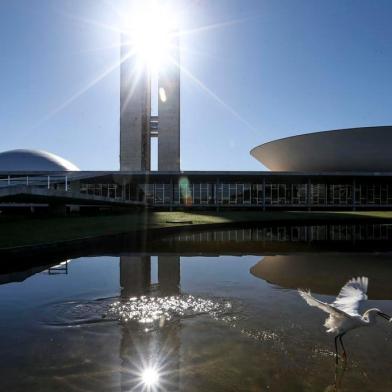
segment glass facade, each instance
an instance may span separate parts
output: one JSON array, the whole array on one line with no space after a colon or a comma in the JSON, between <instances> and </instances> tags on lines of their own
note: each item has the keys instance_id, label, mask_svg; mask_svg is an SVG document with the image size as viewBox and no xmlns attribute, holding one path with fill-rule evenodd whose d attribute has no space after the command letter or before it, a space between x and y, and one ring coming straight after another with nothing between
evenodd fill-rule
<instances>
[{"instance_id":1,"label":"glass facade","mask_svg":"<svg viewBox=\"0 0 392 392\"><path fill-rule=\"evenodd\" d=\"M205 206L216 207L250 207L273 208L321 208L392 207L392 180L389 184L384 177L381 182L352 180L344 181L338 176L327 181L301 179L294 183L293 178L287 176L282 180L272 182L262 178L258 182L222 181L193 181L180 179L175 181L143 183L134 181L125 185L114 184L81 184L80 191L85 193L109 198L144 202L150 206L163 207L201 207Z\"/></svg>"},{"instance_id":2,"label":"glass facade","mask_svg":"<svg viewBox=\"0 0 392 392\"><path fill-rule=\"evenodd\" d=\"M88 173L88 178L83 179L83 175L78 174L78 180L67 175L0 175L0 189L17 186L28 186L53 190L80 193L93 196L93 200L100 197L100 202L107 200L135 202L158 208L209 208L243 208L272 209L276 208L287 209L342 209L371 208L387 209L392 208L392 176L387 173L362 175L332 174L309 175L294 173L263 173L235 172L231 174L223 172L184 172L180 174L140 173L127 175L120 172L112 172L101 175L97 171L97 175Z\"/></svg>"}]
</instances>

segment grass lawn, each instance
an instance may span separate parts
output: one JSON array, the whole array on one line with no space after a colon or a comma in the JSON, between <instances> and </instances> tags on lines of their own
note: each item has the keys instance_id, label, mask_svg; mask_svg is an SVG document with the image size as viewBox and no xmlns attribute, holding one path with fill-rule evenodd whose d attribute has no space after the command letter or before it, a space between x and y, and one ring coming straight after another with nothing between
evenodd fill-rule
<instances>
[{"instance_id":1,"label":"grass lawn","mask_svg":"<svg viewBox=\"0 0 392 392\"><path fill-rule=\"evenodd\" d=\"M215 224L257 222L267 223L271 222L302 223L318 221L359 221L374 220L382 222L392 221L392 211L330 212L280 212L244 211L210 212L153 212L149 211L122 215L77 216L63 217L0 217L0 249L40 244L46 244L107 235L125 233L140 230L146 230L154 228L179 227L192 227L196 225L204 225Z\"/></svg>"}]
</instances>

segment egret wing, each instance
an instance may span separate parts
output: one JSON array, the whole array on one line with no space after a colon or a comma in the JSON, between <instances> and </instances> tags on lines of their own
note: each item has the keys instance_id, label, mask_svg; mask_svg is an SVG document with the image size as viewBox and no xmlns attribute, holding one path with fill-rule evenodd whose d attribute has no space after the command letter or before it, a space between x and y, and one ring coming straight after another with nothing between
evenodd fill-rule
<instances>
[{"instance_id":1,"label":"egret wing","mask_svg":"<svg viewBox=\"0 0 392 392\"><path fill-rule=\"evenodd\" d=\"M306 291L299 289L298 290L298 291L301 296L310 306L317 307L327 313L331 315L337 316L341 316L343 312L339 309L335 308L335 306L329 304L321 301L317 299L311 295L310 291Z\"/></svg>"},{"instance_id":2,"label":"egret wing","mask_svg":"<svg viewBox=\"0 0 392 392\"><path fill-rule=\"evenodd\" d=\"M350 280L343 286L339 294L336 299L331 305L340 310L354 316L359 314L359 307L361 302L367 299L368 277L358 277Z\"/></svg>"}]
</instances>

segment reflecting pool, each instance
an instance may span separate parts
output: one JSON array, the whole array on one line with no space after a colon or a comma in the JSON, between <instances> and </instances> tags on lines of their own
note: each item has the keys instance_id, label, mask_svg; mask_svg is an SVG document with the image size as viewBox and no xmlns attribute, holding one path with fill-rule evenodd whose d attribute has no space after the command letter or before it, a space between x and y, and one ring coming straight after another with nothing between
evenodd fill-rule
<instances>
[{"instance_id":1,"label":"reflecting pool","mask_svg":"<svg viewBox=\"0 0 392 392\"><path fill-rule=\"evenodd\" d=\"M145 238L122 236L53 251L43 249L35 253L13 255L2 259L0 270L0 325L1 391L167 391L388 391L392 390L392 325L381 318L376 327L354 330L344 338L349 361L335 365L333 337L326 334L323 324L327 314L308 306L298 294L296 288L309 288L320 300L332 302L346 281L355 276L369 276L369 300L364 303L364 309L376 307L392 315L392 226L376 224L362 225L231 227L205 231L176 232Z\"/></svg>"}]
</instances>

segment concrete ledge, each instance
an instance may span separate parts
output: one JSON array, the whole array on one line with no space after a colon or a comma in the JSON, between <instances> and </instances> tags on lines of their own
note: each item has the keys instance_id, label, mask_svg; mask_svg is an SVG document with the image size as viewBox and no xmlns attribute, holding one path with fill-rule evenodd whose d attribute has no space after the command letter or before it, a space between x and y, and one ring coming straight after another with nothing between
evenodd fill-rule
<instances>
[{"instance_id":1,"label":"concrete ledge","mask_svg":"<svg viewBox=\"0 0 392 392\"><path fill-rule=\"evenodd\" d=\"M124 206L145 206L146 204L142 202L131 201L127 201L106 197L87 194L73 191L69 191L54 189L49 189L42 187L35 187L22 185L0 188L0 200L4 201L38 203L54 203L93 205Z\"/></svg>"}]
</instances>

